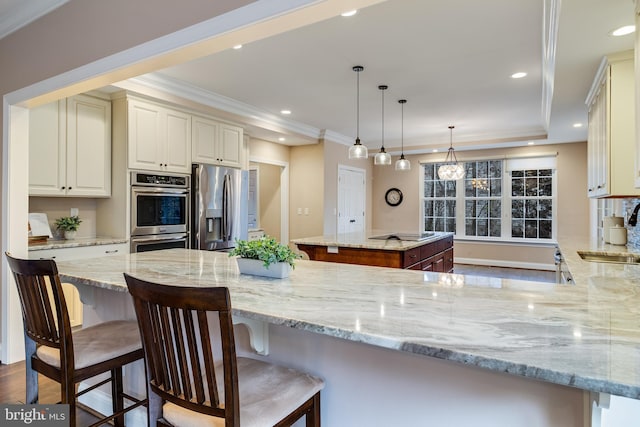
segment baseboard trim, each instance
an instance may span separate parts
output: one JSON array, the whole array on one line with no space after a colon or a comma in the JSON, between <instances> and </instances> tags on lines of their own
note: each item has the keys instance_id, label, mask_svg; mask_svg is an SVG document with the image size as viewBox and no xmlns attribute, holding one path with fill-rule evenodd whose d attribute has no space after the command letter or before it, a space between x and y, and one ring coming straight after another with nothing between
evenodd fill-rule
<instances>
[{"instance_id":1,"label":"baseboard trim","mask_svg":"<svg viewBox=\"0 0 640 427\"><path fill-rule=\"evenodd\" d=\"M463 258L455 257L454 263L461 264L474 265L487 266L502 267L524 269L534 270L553 271L556 269L554 264L524 262L516 261L485 259Z\"/></svg>"}]
</instances>

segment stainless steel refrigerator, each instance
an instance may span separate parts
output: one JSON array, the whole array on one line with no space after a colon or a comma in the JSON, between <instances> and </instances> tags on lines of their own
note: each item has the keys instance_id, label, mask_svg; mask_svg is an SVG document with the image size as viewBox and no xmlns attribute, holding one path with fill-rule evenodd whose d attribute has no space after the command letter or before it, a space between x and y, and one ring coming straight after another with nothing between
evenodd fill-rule
<instances>
[{"instance_id":1,"label":"stainless steel refrigerator","mask_svg":"<svg viewBox=\"0 0 640 427\"><path fill-rule=\"evenodd\" d=\"M246 240L248 227L248 172L237 169L203 164L192 164L192 171L192 240L191 247L195 249L212 250L227 250L234 247L236 239Z\"/></svg>"}]
</instances>

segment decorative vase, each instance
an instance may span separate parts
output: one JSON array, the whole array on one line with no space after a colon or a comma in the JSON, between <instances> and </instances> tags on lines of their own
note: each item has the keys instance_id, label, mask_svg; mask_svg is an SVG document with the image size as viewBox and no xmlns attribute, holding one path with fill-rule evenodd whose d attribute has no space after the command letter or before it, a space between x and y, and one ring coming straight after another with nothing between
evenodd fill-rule
<instances>
[{"instance_id":1,"label":"decorative vase","mask_svg":"<svg viewBox=\"0 0 640 427\"><path fill-rule=\"evenodd\" d=\"M286 262L280 262L271 264L265 269L263 261L260 260L238 257L237 262L241 274L245 274L275 278L285 278L289 276L291 266Z\"/></svg>"},{"instance_id":2,"label":"decorative vase","mask_svg":"<svg viewBox=\"0 0 640 427\"><path fill-rule=\"evenodd\" d=\"M65 230L64 233L64 238L67 240L71 240L75 239L77 232L76 230Z\"/></svg>"}]
</instances>

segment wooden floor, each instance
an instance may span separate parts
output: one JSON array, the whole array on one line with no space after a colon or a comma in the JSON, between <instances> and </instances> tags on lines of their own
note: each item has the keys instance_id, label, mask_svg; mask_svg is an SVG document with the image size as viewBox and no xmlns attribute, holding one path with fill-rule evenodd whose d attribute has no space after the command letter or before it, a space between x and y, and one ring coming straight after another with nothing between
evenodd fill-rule
<instances>
[{"instance_id":1,"label":"wooden floor","mask_svg":"<svg viewBox=\"0 0 640 427\"><path fill-rule=\"evenodd\" d=\"M25 388L25 362L18 362L10 365L0 364L0 402L12 404L24 404L26 395ZM39 374L39 403L56 403L60 402L60 388L59 384ZM79 409L77 416L77 427L87 426L97 421L97 419L87 412Z\"/></svg>"}]
</instances>

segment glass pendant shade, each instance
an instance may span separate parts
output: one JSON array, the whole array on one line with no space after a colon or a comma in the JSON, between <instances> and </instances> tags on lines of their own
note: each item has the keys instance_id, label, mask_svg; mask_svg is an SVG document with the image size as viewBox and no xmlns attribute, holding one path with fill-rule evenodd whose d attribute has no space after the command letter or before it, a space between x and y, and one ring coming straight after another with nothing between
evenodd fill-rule
<instances>
[{"instance_id":1,"label":"glass pendant shade","mask_svg":"<svg viewBox=\"0 0 640 427\"><path fill-rule=\"evenodd\" d=\"M368 151L367 147L361 144L359 138L357 138L355 144L351 146L350 145L348 157L350 159L364 159L368 158Z\"/></svg>"},{"instance_id":2,"label":"glass pendant shade","mask_svg":"<svg viewBox=\"0 0 640 427\"><path fill-rule=\"evenodd\" d=\"M356 72L357 77L357 81L356 114L356 139L354 144L349 148L348 155L349 159L368 159L368 151L367 147L361 144L359 136L359 74L365 68L362 66L355 66L351 69Z\"/></svg>"},{"instance_id":3,"label":"glass pendant shade","mask_svg":"<svg viewBox=\"0 0 640 427\"><path fill-rule=\"evenodd\" d=\"M396 161L395 166L395 171L407 171L411 169L411 165L409 160L405 159L403 151L403 132L404 112L403 114L404 109L404 105L407 101L404 99L398 101L401 105L401 154L400 158Z\"/></svg>"},{"instance_id":4,"label":"glass pendant shade","mask_svg":"<svg viewBox=\"0 0 640 427\"><path fill-rule=\"evenodd\" d=\"M395 170L402 171L406 171L411 169L411 165L409 160L405 159L403 153L400 158L396 161L395 166Z\"/></svg>"},{"instance_id":5,"label":"glass pendant shade","mask_svg":"<svg viewBox=\"0 0 640 427\"><path fill-rule=\"evenodd\" d=\"M381 151L375 155L374 160L374 164L377 165L390 165L391 163L391 158L390 154L383 150L385 149L381 147Z\"/></svg>"},{"instance_id":6,"label":"glass pendant shade","mask_svg":"<svg viewBox=\"0 0 640 427\"><path fill-rule=\"evenodd\" d=\"M452 144L452 131L455 126L449 126L450 132L450 146L445 160L445 164L441 165L438 169L438 177L442 180L458 180L464 177L465 173L463 165L458 163Z\"/></svg>"},{"instance_id":7,"label":"glass pendant shade","mask_svg":"<svg viewBox=\"0 0 640 427\"><path fill-rule=\"evenodd\" d=\"M386 152L384 146L384 91L389 88L385 85L381 85L377 87L381 91L382 97L382 118L381 122L382 130L381 147L380 152L377 153L374 158L374 165L391 165L391 155Z\"/></svg>"}]
</instances>

